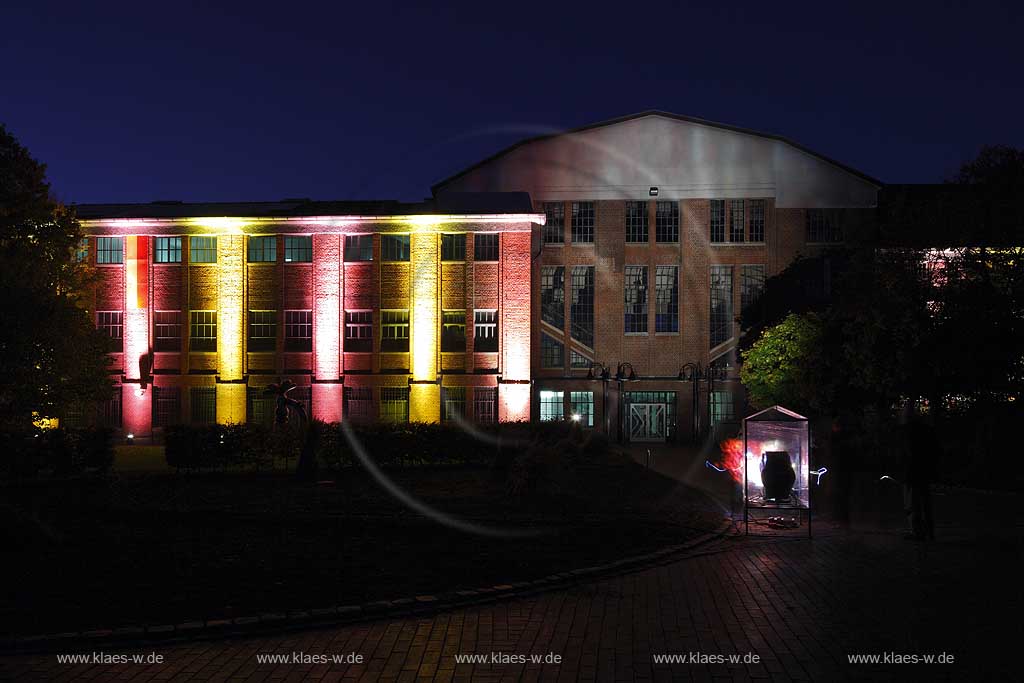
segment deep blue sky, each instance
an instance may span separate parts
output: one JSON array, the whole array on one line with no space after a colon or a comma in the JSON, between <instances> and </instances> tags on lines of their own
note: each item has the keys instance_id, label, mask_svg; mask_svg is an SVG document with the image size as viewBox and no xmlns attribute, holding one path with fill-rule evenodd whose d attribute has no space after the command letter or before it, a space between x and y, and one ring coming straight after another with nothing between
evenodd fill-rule
<instances>
[{"instance_id":1,"label":"deep blue sky","mask_svg":"<svg viewBox=\"0 0 1024 683\"><path fill-rule=\"evenodd\" d=\"M591 2L572 7L555 2L401 3L216 3L215 9L184 2L5 2L0 12L0 119L48 168L56 193L65 202L180 200L269 200L301 196L323 199L424 197L430 184L522 137L649 109L661 109L785 135L887 182L937 182L985 143L1024 144L1024 24L1018 3L787 3L760 2L738 9L720 3Z\"/></svg>"}]
</instances>

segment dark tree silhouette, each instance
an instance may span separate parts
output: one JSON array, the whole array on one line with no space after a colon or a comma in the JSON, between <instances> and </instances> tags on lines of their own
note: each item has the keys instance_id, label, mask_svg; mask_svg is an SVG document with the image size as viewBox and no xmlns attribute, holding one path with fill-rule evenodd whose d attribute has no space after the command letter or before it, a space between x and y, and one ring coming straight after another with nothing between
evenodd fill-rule
<instances>
[{"instance_id":1,"label":"dark tree silhouette","mask_svg":"<svg viewBox=\"0 0 1024 683\"><path fill-rule=\"evenodd\" d=\"M72 405L93 403L110 397L111 385L108 373L107 339L95 329L89 289L90 269L74 257L83 236L73 213L53 199L43 166L0 124L0 290L4 298L2 321L0 325L0 428L24 429L30 425L33 413L60 418Z\"/></svg>"}]
</instances>

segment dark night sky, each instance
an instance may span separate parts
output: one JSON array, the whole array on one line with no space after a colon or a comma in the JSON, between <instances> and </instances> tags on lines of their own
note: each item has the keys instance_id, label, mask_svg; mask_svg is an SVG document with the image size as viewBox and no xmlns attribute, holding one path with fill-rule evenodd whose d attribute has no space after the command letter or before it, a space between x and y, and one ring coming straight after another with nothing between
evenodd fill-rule
<instances>
[{"instance_id":1,"label":"dark night sky","mask_svg":"<svg viewBox=\"0 0 1024 683\"><path fill-rule=\"evenodd\" d=\"M571 127L646 109L662 109L787 136L887 182L936 182L988 142L1024 146L1024 24L1018 3L805 3L757 3L743 9L722 7L727 3L589 2L574 8L548 2L471 2L462 7L391 2L335 3L217 3L216 10L181 2L10 3L0 8L0 120L44 163L59 197L66 202L180 200L268 200L302 196L320 199L424 197L432 183L524 136Z\"/></svg>"}]
</instances>

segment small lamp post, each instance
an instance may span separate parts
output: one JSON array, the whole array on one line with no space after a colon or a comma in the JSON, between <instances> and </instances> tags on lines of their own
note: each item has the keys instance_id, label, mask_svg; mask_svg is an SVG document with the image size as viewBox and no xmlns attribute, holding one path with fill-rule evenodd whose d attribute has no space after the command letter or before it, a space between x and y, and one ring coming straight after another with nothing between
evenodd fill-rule
<instances>
[{"instance_id":1,"label":"small lamp post","mask_svg":"<svg viewBox=\"0 0 1024 683\"><path fill-rule=\"evenodd\" d=\"M592 361L588 370L587 379L592 381L600 379L602 382L602 409L605 428L605 434L608 435L609 429L609 417L607 409L607 387L610 376L610 369L603 362ZM594 370L598 370L597 374Z\"/></svg>"}]
</instances>

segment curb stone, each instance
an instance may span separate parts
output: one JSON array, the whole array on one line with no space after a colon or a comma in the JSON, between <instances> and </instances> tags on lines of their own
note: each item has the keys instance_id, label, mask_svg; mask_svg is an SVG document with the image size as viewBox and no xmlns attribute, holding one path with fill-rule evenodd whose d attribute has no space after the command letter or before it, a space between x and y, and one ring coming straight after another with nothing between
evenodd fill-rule
<instances>
[{"instance_id":1,"label":"curb stone","mask_svg":"<svg viewBox=\"0 0 1024 683\"><path fill-rule=\"evenodd\" d=\"M683 544L668 546L653 552L550 575L533 580L438 594L406 597L389 601L381 600L355 605L334 606L284 613L266 613L258 615L170 624L123 627L51 634L40 634L0 640L0 652L25 654L44 652L58 647L80 649L85 647L118 645L129 647L156 642L163 644L204 639L258 635L276 632L342 626L360 621L413 614L425 614L492 603L513 598L536 594L594 579L643 569L667 561L687 559L678 555L725 536L732 524L727 520L714 531L699 535Z\"/></svg>"}]
</instances>

